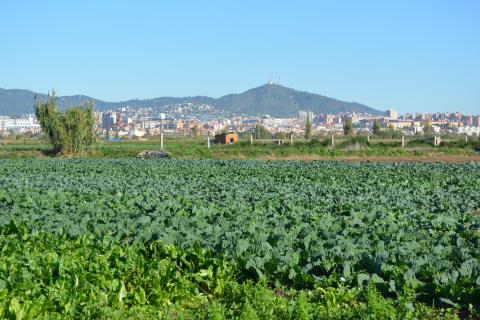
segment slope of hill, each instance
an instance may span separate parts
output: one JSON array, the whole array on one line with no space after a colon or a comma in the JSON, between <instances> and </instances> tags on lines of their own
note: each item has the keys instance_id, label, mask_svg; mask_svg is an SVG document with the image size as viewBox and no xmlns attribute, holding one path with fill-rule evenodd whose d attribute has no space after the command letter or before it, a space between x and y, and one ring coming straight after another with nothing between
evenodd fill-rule
<instances>
[{"instance_id":1,"label":"slope of hill","mask_svg":"<svg viewBox=\"0 0 480 320\"><path fill-rule=\"evenodd\" d=\"M35 97L42 99L46 99L48 95L33 92L28 90L16 89L4 89L0 88L0 115L6 115L12 117L16 117L28 114L34 113L34 101ZM89 96L74 95L76 96L68 96L58 97L58 102L60 109L64 109L68 106L78 105L81 101L94 100L97 107L99 106L112 107L116 105L115 103L110 103L88 97Z\"/></svg>"},{"instance_id":2,"label":"slope of hill","mask_svg":"<svg viewBox=\"0 0 480 320\"><path fill-rule=\"evenodd\" d=\"M0 88L0 115L14 116L18 116L24 114L33 112L33 104L35 93L31 91L27 90L15 89L4 89Z\"/></svg>"},{"instance_id":3,"label":"slope of hill","mask_svg":"<svg viewBox=\"0 0 480 320\"><path fill-rule=\"evenodd\" d=\"M108 102L80 95L58 97L58 102L61 109L78 104L82 101L94 100L96 109L100 111L126 106L141 107L160 107L170 104L188 103L213 105L218 109L235 114L256 115L268 114L275 117L295 117L300 110L311 111L318 114L323 113L357 112L375 114L381 114L380 111L359 103L346 102L320 95L296 90L275 84L268 84L237 94L230 94L217 99L203 96L189 97L162 97L151 99L139 99L117 102ZM46 94L37 94L29 90L5 89L0 89L0 115L5 115L13 117L34 112L33 105L35 95L40 98L46 98Z\"/></svg>"},{"instance_id":4,"label":"slope of hill","mask_svg":"<svg viewBox=\"0 0 480 320\"><path fill-rule=\"evenodd\" d=\"M370 107L357 103L344 102L331 98L316 94L300 91L274 84L268 84L252 89L240 94L235 94L227 95L218 99L216 104L219 108L236 113L247 114L267 114L277 117L289 117L296 116L300 110L311 111L317 114L328 113L338 113L351 111L365 113L378 114L382 112Z\"/></svg>"}]
</instances>

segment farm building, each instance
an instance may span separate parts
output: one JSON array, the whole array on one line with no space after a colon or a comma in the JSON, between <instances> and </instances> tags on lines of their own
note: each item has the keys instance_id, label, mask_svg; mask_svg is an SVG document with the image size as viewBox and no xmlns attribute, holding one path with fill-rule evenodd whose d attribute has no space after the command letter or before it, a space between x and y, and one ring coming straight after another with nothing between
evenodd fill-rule
<instances>
[{"instance_id":1,"label":"farm building","mask_svg":"<svg viewBox=\"0 0 480 320\"><path fill-rule=\"evenodd\" d=\"M216 133L214 142L217 144L233 144L238 142L238 134L234 132L229 132L227 133L223 133L217 134Z\"/></svg>"}]
</instances>

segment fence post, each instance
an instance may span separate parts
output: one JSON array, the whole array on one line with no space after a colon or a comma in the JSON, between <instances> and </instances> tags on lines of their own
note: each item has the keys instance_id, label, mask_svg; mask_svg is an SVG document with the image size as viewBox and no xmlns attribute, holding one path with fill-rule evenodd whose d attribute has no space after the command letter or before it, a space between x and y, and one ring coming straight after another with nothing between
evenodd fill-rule
<instances>
[{"instance_id":1,"label":"fence post","mask_svg":"<svg viewBox=\"0 0 480 320\"><path fill-rule=\"evenodd\" d=\"M334 147L335 145L334 139L334 135L332 132L331 137L331 146Z\"/></svg>"},{"instance_id":2,"label":"fence post","mask_svg":"<svg viewBox=\"0 0 480 320\"><path fill-rule=\"evenodd\" d=\"M253 145L253 134L250 134L250 144Z\"/></svg>"},{"instance_id":3,"label":"fence post","mask_svg":"<svg viewBox=\"0 0 480 320\"><path fill-rule=\"evenodd\" d=\"M210 149L210 132L208 132L207 135L207 148Z\"/></svg>"},{"instance_id":4,"label":"fence post","mask_svg":"<svg viewBox=\"0 0 480 320\"><path fill-rule=\"evenodd\" d=\"M370 134L367 134L367 143L371 142L370 141Z\"/></svg>"},{"instance_id":5,"label":"fence post","mask_svg":"<svg viewBox=\"0 0 480 320\"><path fill-rule=\"evenodd\" d=\"M405 147L405 137L403 133L402 136L402 147Z\"/></svg>"},{"instance_id":6,"label":"fence post","mask_svg":"<svg viewBox=\"0 0 480 320\"><path fill-rule=\"evenodd\" d=\"M293 133L291 133L290 136L290 144L293 145Z\"/></svg>"},{"instance_id":7,"label":"fence post","mask_svg":"<svg viewBox=\"0 0 480 320\"><path fill-rule=\"evenodd\" d=\"M465 133L465 143L468 143L468 135L469 134Z\"/></svg>"},{"instance_id":8,"label":"fence post","mask_svg":"<svg viewBox=\"0 0 480 320\"><path fill-rule=\"evenodd\" d=\"M160 137L160 149L163 150L164 146L164 140L163 142L164 136L163 132L161 132Z\"/></svg>"}]
</instances>

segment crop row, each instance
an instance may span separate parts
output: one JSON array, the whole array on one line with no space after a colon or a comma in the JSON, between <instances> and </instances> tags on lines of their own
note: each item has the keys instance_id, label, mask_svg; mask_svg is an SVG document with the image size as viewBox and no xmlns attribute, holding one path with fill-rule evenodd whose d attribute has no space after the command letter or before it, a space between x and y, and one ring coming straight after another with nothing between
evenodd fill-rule
<instances>
[{"instance_id":1,"label":"crop row","mask_svg":"<svg viewBox=\"0 0 480 320\"><path fill-rule=\"evenodd\" d=\"M73 239L86 235L122 244L161 242L181 248L200 247L219 253L234 261L245 277L270 279L292 287L308 288L341 284L360 288L373 281L385 295L395 296L408 289L414 290L418 300L455 305L476 304L480 299L480 219L475 213L480 206L480 164L418 164L319 162L206 161L72 160L2 160L0 164L0 228L25 223L29 229L65 235Z\"/></svg>"}]
</instances>

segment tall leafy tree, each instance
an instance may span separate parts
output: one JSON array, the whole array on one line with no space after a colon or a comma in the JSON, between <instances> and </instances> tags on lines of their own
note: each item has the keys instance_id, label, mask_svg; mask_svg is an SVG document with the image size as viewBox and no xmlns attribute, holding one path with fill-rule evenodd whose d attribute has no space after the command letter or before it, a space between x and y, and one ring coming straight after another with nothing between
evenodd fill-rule
<instances>
[{"instance_id":1,"label":"tall leafy tree","mask_svg":"<svg viewBox=\"0 0 480 320\"><path fill-rule=\"evenodd\" d=\"M57 111L55 91L52 91L52 93L45 102L35 100L35 113L45 135L53 146L54 152L68 154L78 154L90 151L96 142L96 136L94 130L94 122L93 103L89 103L69 108L64 112Z\"/></svg>"},{"instance_id":2,"label":"tall leafy tree","mask_svg":"<svg viewBox=\"0 0 480 320\"><path fill-rule=\"evenodd\" d=\"M353 133L353 124L352 119L348 119L345 123L343 128L344 130L344 134L347 135L352 135Z\"/></svg>"},{"instance_id":3,"label":"tall leafy tree","mask_svg":"<svg viewBox=\"0 0 480 320\"><path fill-rule=\"evenodd\" d=\"M375 120L373 126L373 134L378 135L381 131L381 125L379 120Z\"/></svg>"},{"instance_id":4,"label":"tall leafy tree","mask_svg":"<svg viewBox=\"0 0 480 320\"><path fill-rule=\"evenodd\" d=\"M312 123L310 119L311 118L308 118L306 123L305 134L305 139L311 139L312 135Z\"/></svg>"},{"instance_id":5,"label":"tall leafy tree","mask_svg":"<svg viewBox=\"0 0 480 320\"><path fill-rule=\"evenodd\" d=\"M426 121L424 124L423 129L424 134L427 135L432 135L433 131L432 127L430 123L431 122Z\"/></svg>"},{"instance_id":6,"label":"tall leafy tree","mask_svg":"<svg viewBox=\"0 0 480 320\"><path fill-rule=\"evenodd\" d=\"M201 132L200 129L198 125L195 125L191 130L192 136L196 138L198 138L199 137Z\"/></svg>"}]
</instances>

